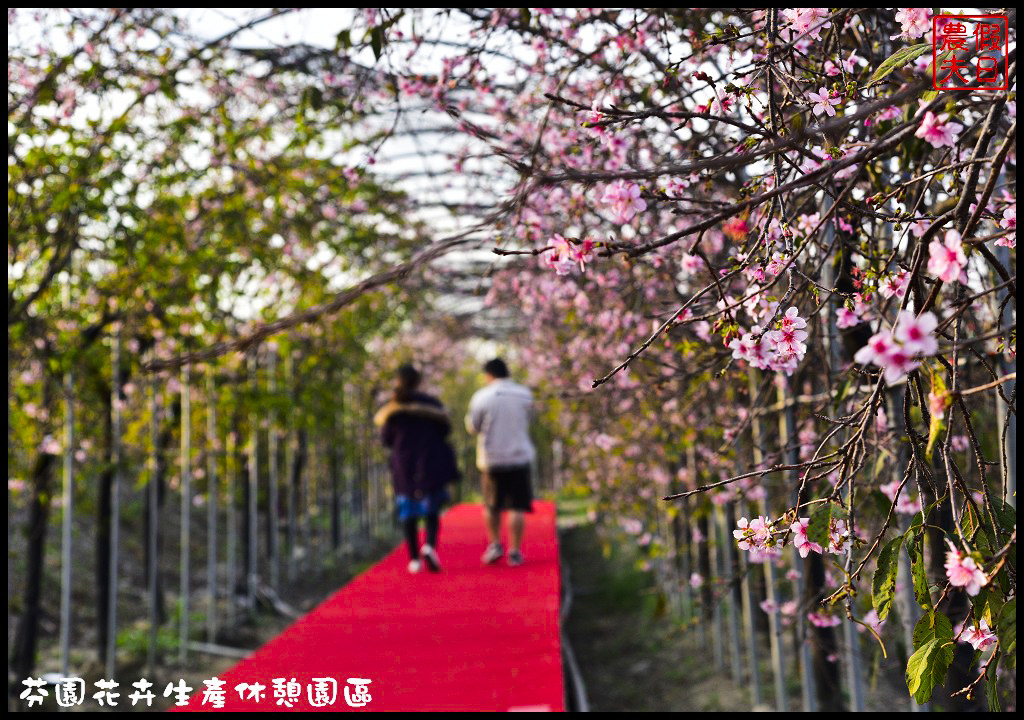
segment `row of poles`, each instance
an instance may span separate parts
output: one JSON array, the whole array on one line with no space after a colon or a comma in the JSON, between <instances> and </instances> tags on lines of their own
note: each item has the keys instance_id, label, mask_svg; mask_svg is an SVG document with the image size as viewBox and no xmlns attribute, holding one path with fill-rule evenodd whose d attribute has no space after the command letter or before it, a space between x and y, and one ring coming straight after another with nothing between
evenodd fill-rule
<instances>
[{"instance_id":1,"label":"row of poles","mask_svg":"<svg viewBox=\"0 0 1024 720\"><path fill-rule=\"evenodd\" d=\"M834 683L838 678L838 667L823 676L819 663L841 663L845 670L845 687L849 711L865 710L865 670L861 654L861 640L854 624L843 616L839 625L813 638L806 615L819 607L807 601L820 580L809 567L816 555L803 559L792 544L782 552L792 553L789 599L796 604L789 629L784 621L783 609L787 595L780 567L774 562L752 563L745 552L739 550L732 534L739 516L778 516L779 508L796 504L795 489L801 484L795 477L777 487L765 482L765 496L759 503L733 499L719 505L699 498L681 498L672 514L659 513L661 542L670 550L655 565L659 583L687 627L694 627L700 635L700 646L711 648L717 669L728 670L735 681L750 690L752 705L767 706L770 694L778 711L794 710L789 693L795 679L799 684L801 710L810 711L833 709L820 707L818 682ZM773 434L762 413L757 413L751 419L748 439L737 442L736 467L738 474L752 467L763 467L765 440ZM778 439L787 464L796 464L795 403L786 381L778 382ZM910 635L920 615L909 572L900 575L898 589L899 616L906 631ZM835 630L843 637L825 641L839 652L815 654L813 646ZM692 443L686 453L684 467L696 476L697 456ZM849 569L853 548L837 561ZM690 578L695 573L701 576L700 587L691 587ZM753 371L750 376L751 393L756 392L758 381ZM793 497L783 497L779 487L792 488ZM767 675L759 662L766 655L769 659ZM913 710L924 709L910 700ZM900 570L910 566L905 558ZM694 476L693 481L699 485L704 481ZM692 529L700 531L695 539Z\"/></svg>"},{"instance_id":2,"label":"row of poles","mask_svg":"<svg viewBox=\"0 0 1024 720\"><path fill-rule=\"evenodd\" d=\"M807 602L814 595L805 590L823 590L824 566L813 553L805 561L792 546L792 598L798 605L788 634L781 614L783 586L775 563L752 564L731 537L738 515L776 517L783 508L798 505L799 478L791 472L778 486L765 482L765 498L757 504L733 499L723 505L706 503L703 517L691 498L680 499L673 518L659 512L659 531L668 553L655 566L660 583L687 625L696 625L703 647L711 646L717 668L728 669L735 680L751 690L753 705L766 703L766 683L771 683L776 710L790 710L789 690L795 664L803 711L834 709L819 706L819 697L833 697L839 704L839 686L827 688L835 694L818 692L817 682L837 683L839 671L822 673L822 663L840 662L845 670L845 687L848 710L865 710L865 669L861 654L861 639L855 625L841 613L841 643L834 637L825 641L838 652L827 658L812 652L832 630L809 631L806 614L818 607ZM773 408L752 411L748 435L736 442L736 473L763 466L765 442L773 433L767 416L777 412L777 443L787 465L799 463L795 409L800 399L793 396L787 379L777 378L777 405ZM915 599L908 552L901 547L895 600L903 645L912 652L914 628L922 612ZM1016 462L1015 415L997 395L994 410L1000 434L1006 441L1000 464L1003 500L1016 506L1015 466ZM907 434L903 425L906 384L887 388L884 407L896 435ZM842 367L834 312L828 314L826 344L832 369ZM901 442L890 465L894 480L901 480L910 457ZM770 678L766 680L759 665L766 634L769 648ZM691 443L684 464L699 486L695 452ZM699 602L688 582L694 571L703 576ZM756 397L760 380L752 368L749 377L749 397ZM853 547L840 561L848 575L853 570ZM759 608L761 599L767 601L767 633L758 631L764 625ZM905 533L910 527L911 516L901 515L898 530ZM928 707L908 698L910 711L928 711ZM695 527L702 531L703 538L694 542L690 530ZM1006 396L1014 398L1014 383L1007 383ZM1004 375L1016 369L1002 361ZM791 497L779 492L781 487L790 488Z\"/></svg>"},{"instance_id":3,"label":"row of poles","mask_svg":"<svg viewBox=\"0 0 1024 720\"><path fill-rule=\"evenodd\" d=\"M339 435L328 437L303 421L301 410L292 405L298 394L293 392L294 356L285 358L284 378L288 391L287 411L278 413L279 403L251 404L247 420L247 442L241 448L235 432L223 433L217 412L223 405L216 366L206 367L204 389L205 492L196 493L193 394L198 379L189 365L181 369L178 467L180 479L178 662L184 663L191 649L218 652L217 639L222 629L233 627L256 607L259 594L278 604L283 564L289 585L313 572L323 573L340 560L341 554L394 529L391 494L382 451L371 425L373 392L348 403L343 385L337 384L338 400L328 404L335 420L327 426ZM148 636L146 667L153 676L160 661L159 640L162 589L160 580L161 468L171 465L162 454L161 437L165 432L167 379L154 374L148 381L146 413L148 417L147 480L142 490L146 507L146 581ZM116 677L120 574L124 560L121 526L124 502L132 491L123 442L125 395L122 383L122 339L117 332L111 340L111 415L113 464L105 677ZM71 676L72 604L74 499L86 479L76 475L75 375L70 368L63 377L64 402L59 651L61 676ZM205 612L205 644L191 641L199 633L190 624L194 601L193 532L197 527L191 511L200 497L206 508L206 585L197 607ZM251 397L279 398L277 350L264 347L264 382L260 383L260 364L255 353L247 358ZM238 597L240 562L244 572L244 597ZM265 522L260 521L260 495L265 498ZM284 508L281 504L282 475L286 475ZM245 478L236 463L244 452ZM266 553L260 550L261 533L266 542ZM235 500L241 491L245 507Z\"/></svg>"}]
</instances>

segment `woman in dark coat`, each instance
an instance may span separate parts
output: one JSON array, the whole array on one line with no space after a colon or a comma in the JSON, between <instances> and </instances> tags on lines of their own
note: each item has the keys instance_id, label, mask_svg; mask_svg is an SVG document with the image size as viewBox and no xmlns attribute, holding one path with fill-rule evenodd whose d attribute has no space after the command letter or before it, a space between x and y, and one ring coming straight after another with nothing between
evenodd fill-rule
<instances>
[{"instance_id":1,"label":"woman in dark coat","mask_svg":"<svg viewBox=\"0 0 1024 720\"><path fill-rule=\"evenodd\" d=\"M421 557L431 571L439 572L441 567L437 551L440 509L449 498L446 485L458 478L454 452L446 438L452 430L447 413L439 400L418 390L421 374L409 364L399 367L393 399L376 413L374 421L380 427L383 443L391 449L390 465L399 519L403 526L410 559L408 568L411 573L420 572ZM424 518L426 542L421 549L418 543L418 520Z\"/></svg>"}]
</instances>

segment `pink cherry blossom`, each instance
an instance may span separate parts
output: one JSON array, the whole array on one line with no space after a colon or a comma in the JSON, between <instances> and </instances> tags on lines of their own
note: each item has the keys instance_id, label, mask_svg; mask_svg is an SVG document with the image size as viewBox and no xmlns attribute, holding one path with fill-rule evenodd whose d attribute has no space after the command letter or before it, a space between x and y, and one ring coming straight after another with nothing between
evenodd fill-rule
<instances>
[{"instance_id":1,"label":"pink cherry blossom","mask_svg":"<svg viewBox=\"0 0 1024 720\"><path fill-rule=\"evenodd\" d=\"M967 260L962 245L960 234L954 229L950 229L945 234L944 241L934 240L928 245L930 254L927 268L929 273L937 277L944 282L953 282L959 279L962 269L966 266Z\"/></svg>"},{"instance_id":2,"label":"pink cherry blossom","mask_svg":"<svg viewBox=\"0 0 1024 720\"><path fill-rule=\"evenodd\" d=\"M880 491L888 497L890 501L896 501L896 512L902 514L913 515L921 511L922 507L920 502L920 498L914 495L906 488L901 492L897 498L900 482L899 480L894 480L889 483L884 484L879 487Z\"/></svg>"},{"instance_id":3,"label":"pink cherry blossom","mask_svg":"<svg viewBox=\"0 0 1024 720\"><path fill-rule=\"evenodd\" d=\"M886 121L898 118L902 115L903 111L900 107L893 105L884 109L878 113L877 118L880 121Z\"/></svg>"},{"instance_id":4,"label":"pink cherry blossom","mask_svg":"<svg viewBox=\"0 0 1024 720\"><path fill-rule=\"evenodd\" d=\"M840 624L841 620L838 616L821 611L813 611L808 613L807 617L811 624L817 627L833 627Z\"/></svg>"},{"instance_id":5,"label":"pink cherry blossom","mask_svg":"<svg viewBox=\"0 0 1024 720\"><path fill-rule=\"evenodd\" d=\"M623 224L629 223L637 213L646 210L648 204L641 196L641 188L634 183L623 180L617 180L606 188L601 200L603 204L608 205L614 214L617 222Z\"/></svg>"},{"instance_id":6,"label":"pink cherry blossom","mask_svg":"<svg viewBox=\"0 0 1024 720\"><path fill-rule=\"evenodd\" d=\"M1015 230L1016 226L1015 209L1015 205L1005 209L1002 216L1002 220L998 223L1000 228L1010 231L1008 235L995 241L995 245L1000 246L1004 246L1010 248L1015 248Z\"/></svg>"},{"instance_id":7,"label":"pink cherry blossom","mask_svg":"<svg viewBox=\"0 0 1024 720\"><path fill-rule=\"evenodd\" d=\"M794 534L794 544L799 553L802 558L806 558L811 551L821 554L822 550L820 545L809 540L807 536L807 529L809 522L809 518L799 518L798 522L792 524L791 529Z\"/></svg>"},{"instance_id":8,"label":"pink cherry blossom","mask_svg":"<svg viewBox=\"0 0 1024 720\"><path fill-rule=\"evenodd\" d=\"M837 106L842 102L838 97L832 98L828 90L821 86L818 93L810 92L806 92L806 97L814 103L813 110L813 114L817 116L824 113L830 116L835 116L836 113L832 106Z\"/></svg>"},{"instance_id":9,"label":"pink cherry blossom","mask_svg":"<svg viewBox=\"0 0 1024 720\"><path fill-rule=\"evenodd\" d=\"M963 126L952 122L948 122L948 113L937 116L932 112L928 111L914 136L924 139L935 148L940 148L946 146L952 147L956 142L958 134L963 130Z\"/></svg>"},{"instance_id":10,"label":"pink cherry blossom","mask_svg":"<svg viewBox=\"0 0 1024 720\"><path fill-rule=\"evenodd\" d=\"M930 311L917 318L909 311L901 311L893 332L884 330L871 337L866 345L859 350L854 357L855 362L863 364L874 364L883 369L886 383L892 385L901 380L904 375L919 366L918 357L934 355L938 348L937 341L934 337L933 332L938 323L937 318Z\"/></svg>"},{"instance_id":11,"label":"pink cherry blossom","mask_svg":"<svg viewBox=\"0 0 1024 720\"><path fill-rule=\"evenodd\" d=\"M749 521L745 516L737 522L738 529L733 531L734 538L738 540L738 548L745 550L764 550L776 545L771 530L771 523L768 517L761 516Z\"/></svg>"},{"instance_id":12,"label":"pink cherry blossom","mask_svg":"<svg viewBox=\"0 0 1024 720\"><path fill-rule=\"evenodd\" d=\"M882 331L872 336L868 341L868 343L857 352L854 359L857 363L864 364L872 363L882 365L878 360L883 360L892 352L896 345L888 331Z\"/></svg>"},{"instance_id":13,"label":"pink cherry blossom","mask_svg":"<svg viewBox=\"0 0 1024 720\"><path fill-rule=\"evenodd\" d=\"M971 644L975 650L984 651L996 643L997 637L991 630L983 617L977 625L970 625L965 628L959 633L960 641Z\"/></svg>"},{"instance_id":14,"label":"pink cherry blossom","mask_svg":"<svg viewBox=\"0 0 1024 720\"><path fill-rule=\"evenodd\" d=\"M838 310L836 316L836 326L841 329L849 328L858 325L862 322L860 317L855 311L851 310L844 306L841 306Z\"/></svg>"},{"instance_id":15,"label":"pink cherry blossom","mask_svg":"<svg viewBox=\"0 0 1024 720\"><path fill-rule=\"evenodd\" d=\"M782 10L781 15L792 24L792 31L799 35L806 35L815 40L820 39L820 33L825 27L825 20L829 13L827 8L793 8Z\"/></svg>"},{"instance_id":16,"label":"pink cherry blossom","mask_svg":"<svg viewBox=\"0 0 1024 720\"><path fill-rule=\"evenodd\" d=\"M841 519L833 519L830 526L828 552L836 554L842 554L848 551L852 543L851 534L845 521Z\"/></svg>"},{"instance_id":17,"label":"pink cherry blossom","mask_svg":"<svg viewBox=\"0 0 1024 720\"><path fill-rule=\"evenodd\" d=\"M980 592L980 588L988 583L988 578L978 566L974 559L960 552L952 543L947 540L950 548L946 555L945 567L947 578L953 587L964 587L968 595L975 596Z\"/></svg>"},{"instance_id":18,"label":"pink cherry blossom","mask_svg":"<svg viewBox=\"0 0 1024 720\"><path fill-rule=\"evenodd\" d=\"M873 607L863 617L862 622L869 627L873 629L876 633L879 633L886 622L883 620L879 621L877 613ZM858 632L866 632L865 628L861 625L857 625Z\"/></svg>"},{"instance_id":19,"label":"pink cherry blossom","mask_svg":"<svg viewBox=\"0 0 1024 720\"><path fill-rule=\"evenodd\" d=\"M776 276L780 274L786 266L787 258L780 253L776 252L773 255L771 260L767 264L765 269L769 274Z\"/></svg>"},{"instance_id":20,"label":"pink cherry blossom","mask_svg":"<svg viewBox=\"0 0 1024 720\"><path fill-rule=\"evenodd\" d=\"M61 453L61 447L57 440L51 435L46 435L40 445L38 450L41 454L58 455Z\"/></svg>"},{"instance_id":21,"label":"pink cherry blossom","mask_svg":"<svg viewBox=\"0 0 1024 720\"><path fill-rule=\"evenodd\" d=\"M902 32L889 38L909 40L921 37L932 29L932 13L930 9L924 8L901 8L896 11L895 19L902 25Z\"/></svg>"},{"instance_id":22,"label":"pink cherry blossom","mask_svg":"<svg viewBox=\"0 0 1024 720\"><path fill-rule=\"evenodd\" d=\"M901 310L893 331L893 338L902 345L907 352L913 355L932 356L938 351L938 342L933 334L939 322L933 313L927 312L918 317L910 310Z\"/></svg>"}]
</instances>

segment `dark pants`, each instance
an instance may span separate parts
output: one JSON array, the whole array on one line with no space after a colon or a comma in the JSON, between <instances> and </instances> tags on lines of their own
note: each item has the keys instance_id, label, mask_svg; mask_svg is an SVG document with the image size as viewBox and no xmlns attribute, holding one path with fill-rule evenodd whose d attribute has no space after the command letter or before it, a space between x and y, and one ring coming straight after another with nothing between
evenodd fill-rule
<instances>
[{"instance_id":1,"label":"dark pants","mask_svg":"<svg viewBox=\"0 0 1024 720\"><path fill-rule=\"evenodd\" d=\"M411 559L419 559L418 531L418 517L409 517L403 523L403 527L409 555ZM435 512L424 516L426 535L426 543L436 549L439 531L439 514Z\"/></svg>"}]
</instances>

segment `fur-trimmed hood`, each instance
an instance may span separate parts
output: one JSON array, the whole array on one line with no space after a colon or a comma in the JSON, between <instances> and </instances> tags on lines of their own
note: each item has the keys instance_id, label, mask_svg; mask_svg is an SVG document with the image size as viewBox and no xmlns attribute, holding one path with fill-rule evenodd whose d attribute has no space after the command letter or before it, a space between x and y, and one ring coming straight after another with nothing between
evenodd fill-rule
<instances>
[{"instance_id":1,"label":"fur-trimmed hood","mask_svg":"<svg viewBox=\"0 0 1024 720\"><path fill-rule=\"evenodd\" d=\"M383 427L389 418L395 414L405 413L434 420L450 427L451 422L447 412L443 407L436 406L421 402L412 402L402 403L392 400L378 410L373 419L374 424L378 427Z\"/></svg>"}]
</instances>

